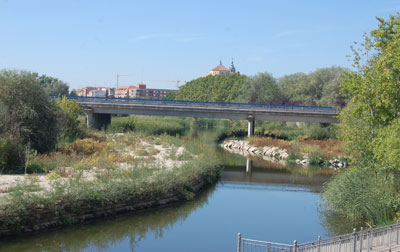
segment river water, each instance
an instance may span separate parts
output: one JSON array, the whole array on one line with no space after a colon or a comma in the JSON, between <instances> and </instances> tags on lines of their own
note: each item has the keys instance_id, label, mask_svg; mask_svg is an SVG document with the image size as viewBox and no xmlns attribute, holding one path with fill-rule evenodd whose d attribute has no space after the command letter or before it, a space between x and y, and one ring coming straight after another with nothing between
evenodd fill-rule
<instances>
[{"instance_id":1,"label":"river water","mask_svg":"<svg viewBox=\"0 0 400 252\"><path fill-rule=\"evenodd\" d=\"M316 240L319 234L323 237L332 236L332 219L326 219L319 209L320 193L323 183L329 179L329 175L319 169L311 174L301 167L287 168L255 160L249 162L242 156L228 153L220 148L216 148L223 169L220 182L207 190L194 200L158 210L114 217L85 224L81 224L48 232L0 241L0 251L137 251L235 251L238 232L242 233L243 237L292 244L294 240L301 242ZM252 164L250 168L246 163Z\"/></svg>"}]
</instances>

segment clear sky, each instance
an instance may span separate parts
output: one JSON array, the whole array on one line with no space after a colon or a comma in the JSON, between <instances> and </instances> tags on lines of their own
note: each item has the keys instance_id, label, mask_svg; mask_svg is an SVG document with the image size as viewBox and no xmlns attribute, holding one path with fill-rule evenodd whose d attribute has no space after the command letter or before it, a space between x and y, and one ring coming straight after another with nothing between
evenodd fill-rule
<instances>
[{"instance_id":1,"label":"clear sky","mask_svg":"<svg viewBox=\"0 0 400 252\"><path fill-rule=\"evenodd\" d=\"M333 65L350 67L351 63L346 56L351 54L350 47L353 41L361 41L363 33L377 27L376 16L385 18L400 11L400 0L272 0L247 1L243 0L159 1L146 0L138 1L88 1L59 0L40 1L0 0L0 68L27 70L56 77L67 82L71 88L78 88L89 85L115 86L116 80L115 74L130 74L120 78L120 85L133 84L143 81L150 87L159 88L175 88L174 82L158 82L152 80L191 80L201 76L218 64L220 59L225 66L229 67L232 56L237 70L246 75L253 75L259 72L270 72L276 77L298 72L308 73L316 69Z\"/></svg>"}]
</instances>

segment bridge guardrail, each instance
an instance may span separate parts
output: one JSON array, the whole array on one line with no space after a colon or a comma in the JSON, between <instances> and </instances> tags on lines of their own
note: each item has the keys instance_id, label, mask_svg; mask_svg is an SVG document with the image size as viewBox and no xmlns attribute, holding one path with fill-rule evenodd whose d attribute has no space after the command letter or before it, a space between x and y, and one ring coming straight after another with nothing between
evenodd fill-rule
<instances>
[{"instance_id":1,"label":"bridge guardrail","mask_svg":"<svg viewBox=\"0 0 400 252\"><path fill-rule=\"evenodd\" d=\"M323 111L336 113L337 109L333 107L321 106L314 106L292 105L286 105L264 104L259 104L237 103L214 102L198 101L169 100L151 99L129 98L100 97L94 97L72 96L68 96L67 99L73 99L78 101L87 102L99 102L101 101L115 103L122 103L133 104L137 103L142 104L167 104L176 105L180 104L189 105L199 105L227 107L239 107L241 108L246 107L279 109L292 110L302 110ZM55 95L49 95L54 98L58 97Z\"/></svg>"}]
</instances>

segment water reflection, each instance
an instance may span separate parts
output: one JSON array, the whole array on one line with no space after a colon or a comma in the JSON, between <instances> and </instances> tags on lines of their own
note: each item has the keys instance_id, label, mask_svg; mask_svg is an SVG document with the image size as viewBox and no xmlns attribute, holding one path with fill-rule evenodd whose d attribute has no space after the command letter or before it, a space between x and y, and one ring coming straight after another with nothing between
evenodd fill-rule
<instances>
[{"instance_id":1,"label":"water reflection","mask_svg":"<svg viewBox=\"0 0 400 252\"><path fill-rule=\"evenodd\" d=\"M208 204L208 198L215 192L215 185L205 191L198 197L194 200L165 209L160 209L149 212L144 212L135 214L125 215L105 220L99 220L95 222L66 228L52 232L46 232L28 237L23 236L5 241L0 241L0 251L87 251L119 251L112 248L119 243L128 243L130 251L134 251L140 242L147 239L149 235L154 235L154 239L161 239L163 235L171 230L175 224L184 222L193 211Z\"/></svg>"},{"instance_id":2,"label":"water reflection","mask_svg":"<svg viewBox=\"0 0 400 252\"><path fill-rule=\"evenodd\" d=\"M331 178L330 174L324 169L315 169L309 172L305 172L306 168L299 166L287 166L280 163L276 163L253 157L244 157L237 154L233 154L223 150L222 148L217 147L215 152L217 154L220 165L223 166L222 181L231 182L261 183L268 184L282 184L303 187L315 192L321 192L323 184Z\"/></svg>"},{"instance_id":3,"label":"water reflection","mask_svg":"<svg viewBox=\"0 0 400 252\"><path fill-rule=\"evenodd\" d=\"M252 169L253 164L253 160L252 160L248 158L247 157L246 164L246 173L250 173Z\"/></svg>"}]
</instances>

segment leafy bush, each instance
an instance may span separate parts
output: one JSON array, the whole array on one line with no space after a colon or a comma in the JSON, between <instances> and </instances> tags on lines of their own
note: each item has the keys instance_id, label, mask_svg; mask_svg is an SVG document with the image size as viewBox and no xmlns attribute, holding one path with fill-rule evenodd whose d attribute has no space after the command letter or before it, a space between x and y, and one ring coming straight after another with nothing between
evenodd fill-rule
<instances>
[{"instance_id":1,"label":"leafy bush","mask_svg":"<svg viewBox=\"0 0 400 252\"><path fill-rule=\"evenodd\" d=\"M313 123L307 128L306 133L309 139L320 139L318 140L332 139L336 138L336 126L332 125L325 127L324 127L319 124Z\"/></svg>"},{"instance_id":2,"label":"leafy bush","mask_svg":"<svg viewBox=\"0 0 400 252\"><path fill-rule=\"evenodd\" d=\"M313 152L315 153L311 153L311 155L309 157L309 164L312 165L319 165L324 162L322 158L320 153L318 152Z\"/></svg>"},{"instance_id":3,"label":"leafy bush","mask_svg":"<svg viewBox=\"0 0 400 252\"><path fill-rule=\"evenodd\" d=\"M135 127L136 121L134 117L113 117L112 120L111 124L107 127L107 131L110 132L118 132L122 133L133 131L135 130Z\"/></svg>"},{"instance_id":4,"label":"leafy bush","mask_svg":"<svg viewBox=\"0 0 400 252\"><path fill-rule=\"evenodd\" d=\"M9 136L8 137L0 138L0 173L18 173L23 172L23 168L25 163L24 160L24 151L23 146L18 143L13 139Z\"/></svg>"},{"instance_id":5,"label":"leafy bush","mask_svg":"<svg viewBox=\"0 0 400 252\"><path fill-rule=\"evenodd\" d=\"M301 158L300 157L300 156L294 152L289 152L289 157L288 155L287 161L290 163L295 163L296 160Z\"/></svg>"},{"instance_id":6,"label":"leafy bush","mask_svg":"<svg viewBox=\"0 0 400 252\"><path fill-rule=\"evenodd\" d=\"M107 145L103 142L99 142L101 141L91 138L87 138L83 139L79 139L70 145L70 148L74 151L79 154L87 155L91 155L97 152L101 152L106 146Z\"/></svg>"},{"instance_id":7,"label":"leafy bush","mask_svg":"<svg viewBox=\"0 0 400 252\"><path fill-rule=\"evenodd\" d=\"M56 103L59 109L59 113L57 116L58 120L59 134L59 141L68 140L66 141L71 142L78 138L82 138L86 136L86 132L85 128L81 124L78 118L81 112L81 110L79 106L75 100L69 100L64 96L58 98Z\"/></svg>"}]
</instances>

